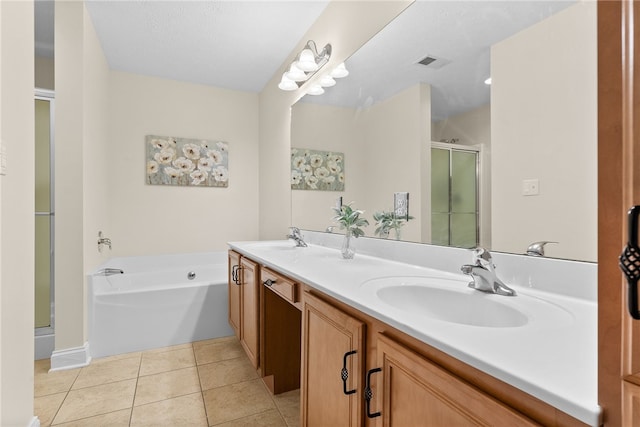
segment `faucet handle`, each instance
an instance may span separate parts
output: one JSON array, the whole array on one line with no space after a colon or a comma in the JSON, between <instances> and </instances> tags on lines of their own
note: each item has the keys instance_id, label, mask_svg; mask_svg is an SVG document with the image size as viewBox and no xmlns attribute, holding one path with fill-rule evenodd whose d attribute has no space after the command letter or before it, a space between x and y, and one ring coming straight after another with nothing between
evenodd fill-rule
<instances>
[{"instance_id":1,"label":"faucet handle","mask_svg":"<svg viewBox=\"0 0 640 427\"><path fill-rule=\"evenodd\" d=\"M489 250L481 247L478 247L473 250L473 264L476 265L481 266L487 269L492 271L495 266L492 260L492 256Z\"/></svg>"},{"instance_id":2,"label":"faucet handle","mask_svg":"<svg viewBox=\"0 0 640 427\"><path fill-rule=\"evenodd\" d=\"M528 246L527 251L526 250L527 255L536 256L543 256L545 255L544 250L544 246L549 243L559 243L555 241L539 241L533 243Z\"/></svg>"}]
</instances>

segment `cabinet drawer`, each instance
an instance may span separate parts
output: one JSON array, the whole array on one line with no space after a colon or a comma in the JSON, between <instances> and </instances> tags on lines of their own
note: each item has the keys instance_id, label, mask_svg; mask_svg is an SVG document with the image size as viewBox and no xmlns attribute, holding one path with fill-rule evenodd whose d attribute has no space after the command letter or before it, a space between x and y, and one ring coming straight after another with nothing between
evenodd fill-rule
<instances>
[{"instance_id":1,"label":"cabinet drawer","mask_svg":"<svg viewBox=\"0 0 640 427\"><path fill-rule=\"evenodd\" d=\"M287 278L272 271L267 268L263 268L262 273L262 283L291 303L295 303L299 301L298 290L298 284Z\"/></svg>"}]
</instances>

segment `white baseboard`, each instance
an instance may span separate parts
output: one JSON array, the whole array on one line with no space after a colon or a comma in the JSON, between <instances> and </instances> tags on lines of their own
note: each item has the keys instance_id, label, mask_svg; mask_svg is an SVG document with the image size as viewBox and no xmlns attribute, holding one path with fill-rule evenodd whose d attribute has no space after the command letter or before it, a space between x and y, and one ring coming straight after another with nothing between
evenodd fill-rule
<instances>
[{"instance_id":1,"label":"white baseboard","mask_svg":"<svg viewBox=\"0 0 640 427\"><path fill-rule=\"evenodd\" d=\"M52 351L51 360L51 367L50 371L56 371L72 369L82 367L89 365L91 358L89 350L89 344L87 341L82 347L68 348L70 349Z\"/></svg>"},{"instance_id":2,"label":"white baseboard","mask_svg":"<svg viewBox=\"0 0 640 427\"><path fill-rule=\"evenodd\" d=\"M36 416L34 416L31 421L28 425L27 427L40 427L41 425L39 418Z\"/></svg>"},{"instance_id":3,"label":"white baseboard","mask_svg":"<svg viewBox=\"0 0 640 427\"><path fill-rule=\"evenodd\" d=\"M34 347L35 351L35 360L47 359L51 358L53 352L55 347L55 334L48 334L46 335L35 335L35 343Z\"/></svg>"}]
</instances>

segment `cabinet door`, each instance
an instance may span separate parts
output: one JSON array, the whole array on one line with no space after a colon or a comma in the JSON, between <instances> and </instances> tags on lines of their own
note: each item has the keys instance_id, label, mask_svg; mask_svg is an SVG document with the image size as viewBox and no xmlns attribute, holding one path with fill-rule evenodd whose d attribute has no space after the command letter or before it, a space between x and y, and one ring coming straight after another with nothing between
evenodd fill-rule
<instances>
[{"instance_id":1,"label":"cabinet door","mask_svg":"<svg viewBox=\"0 0 640 427\"><path fill-rule=\"evenodd\" d=\"M241 316L240 293L241 295L240 279L237 275L240 264L240 256L237 252L229 251L228 260L228 305L228 315L229 323L235 333L236 337L240 338L241 324Z\"/></svg>"},{"instance_id":2,"label":"cabinet door","mask_svg":"<svg viewBox=\"0 0 640 427\"><path fill-rule=\"evenodd\" d=\"M241 328L240 341L246 352L254 367L257 368L259 363L259 273L257 264L254 262L242 257L240 261L241 293Z\"/></svg>"},{"instance_id":3,"label":"cabinet door","mask_svg":"<svg viewBox=\"0 0 640 427\"><path fill-rule=\"evenodd\" d=\"M417 426L503 426L507 427L522 426L534 426L539 425L511 409L407 348L383 335L377 335L377 359L383 369L377 374L377 386L373 393L377 400L377 408L372 408L372 412L379 410L381 414L377 425L402 427Z\"/></svg>"},{"instance_id":4,"label":"cabinet door","mask_svg":"<svg viewBox=\"0 0 640 427\"><path fill-rule=\"evenodd\" d=\"M364 360L364 323L346 314L327 303L309 294L304 294L302 337L302 351L301 406L303 426L362 426L363 381L362 372ZM349 374L343 382L341 375L344 366Z\"/></svg>"}]
</instances>

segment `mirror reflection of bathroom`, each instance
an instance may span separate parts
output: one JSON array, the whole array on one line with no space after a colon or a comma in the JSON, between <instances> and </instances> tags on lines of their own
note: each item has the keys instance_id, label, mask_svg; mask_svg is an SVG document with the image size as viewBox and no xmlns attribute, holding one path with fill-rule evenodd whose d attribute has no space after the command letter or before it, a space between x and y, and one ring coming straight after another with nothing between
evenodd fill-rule
<instances>
[{"instance_id":1,"label":"mirror reflection of bathroom","mask_svg":"<svg viewBox=\"0 0 640 427\"><path fill-rule=\"evenodd\" d=\"M345 188L341 194L347 202L354 201L370 220L374 212L388 208L390 195L399 190L411 192L414 219L403 226L402 241L465 247L480 245L495 251L523 254L531 243L542 240L558 241L544 254L549 257L593 261L597 258L596 111L596 33L591 4L566 2L549 3L544 11L533 12L534 4L499 2L483 22L465 22L463 16L474 16L474 8L481 8L483 2L415 2L345 61L351 75L321 96L305 96L291 108L291 145L345 153ZM305 229L325 231L329 207L336 194L292 190L292 224ZM461 177L451 168L449 178L443 168L432 171L433 157L445 154L432 150L438 143L476 152L475 185L471 183L474 167ZM465 197L450 194L469 179ZM437 25L424 25L424 16L438 16ZM524 188L529 181L537 183L534 193ZM367 237L377 237L372 226L365 230ZM379 51L386 51L385 61L379 61ZM571 213L577 210L584 213L577 219Z\"/></svg>"}]
</instances>

